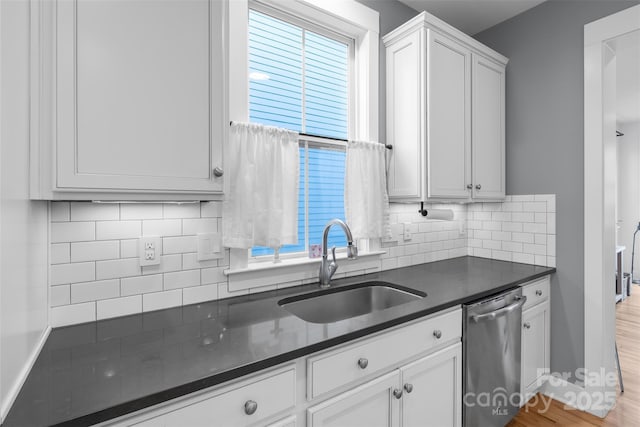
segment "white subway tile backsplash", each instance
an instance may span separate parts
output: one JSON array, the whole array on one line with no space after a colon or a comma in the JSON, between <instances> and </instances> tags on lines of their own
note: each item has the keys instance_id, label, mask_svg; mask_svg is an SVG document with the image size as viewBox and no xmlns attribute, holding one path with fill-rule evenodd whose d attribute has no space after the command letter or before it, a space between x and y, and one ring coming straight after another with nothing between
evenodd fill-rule
<instances>
[{"instance_id":1,"label":"white subway tile backsplash","mask_svg":"<svg viewBox=\"0 0 640 427\"><path fill-rule=\"evenodd\" d=\"M182 235L195 235L199 233L212 232L218 232L217 219L204 218L202 219L183 219L183 226Z\"/></svg>"},{"instance_id":2,"label":"white subway tile backsplash","mask_svg":"<svg viewBox=\"0 0 640 427\"><path fill-rule=\"evenodd\" d=\"M129 239L127 240L120 240L120 258L131 258L138 257L139 239Z\"/></svg>"},{"instance_id":3,"label":"white subway tile backsplash","mask_svg":"<svg viewBox=\"0 0 640 427\"><path fill-rule=\"evenodd\" d=\"M95 301L112 298L120 296L120 284L118 279L113 280L106 280L72 284L71 287L71 303L79 303L91 301Z\"/></svg>"},{"instance_id":4,"label":"white subway tile backsplash","mask_svg":"<svg viewBox=\"0 0 640 427\"><path fill-rule=\"evenodd\" d=\"M149 293L162 291L163 287L163 274L157 274L155 275L141 276L124 278L120 279L121 295L124 296Z\"/></svg>"},{"instance_id":5,"label":"white subway tile backsplash","mask_svg":"<svg viewBox=\"0 0 640 427\"><path fill-rule=\"evenodd\" d=\"M547 232L546 227L546 223L524 223L523 226L523 231L529 233L545 233Z\"/></svg>"},{"instance_id":6,"label":"white subway tile backsplash","mask_svg":"<svg viewBox=\"0 0 640 427\"><path fill-rule=\"evenodd\" d=\"M51 243L87 241L95 240L95 222L53 222L51 225Z\"/></svg>"},{"instance_id":7,"label":"white subway tile backsplash","mask_svg":"<svg viewBox=\"0 0 640 427\"><path fill-rule=\"evenodd\" d=\"M218 284L212 284L210 285L205 285L193 287L185 288L182 290L183 296L183 304L185 305L198 303L218 299Z\"/></svg>"},{"instance_id":8,"label":"white subway tile backsplash","mask_svg":"<svg viewBox=\"0 0 640 427\"><path fill-rule=\"evenodd\" d=\"M535 214L532 212L516 212L512 213L512 221L516 222L534 222L535 220Z\"/></svg>"},{"instance_id":9,"label":"white subway tile backsplash","mask_svg":"<svg viewBox=\"0 0 640 427\"><path fill-rule=\"evenodd\" d=\"M165 203L164 208L163 217L167 219L174 218L200 218L200 203L191 203L175 204Z\"/></svg>"},{"instance_id":10,"label":"white subway tile backsplash","mask_svg":"<svg viewBox=\"0 0 640 427\"><path fill-rule=\"evenodd\" d=\"M160 265L144 266L142 268L142 273L143 275L163 273L170 272L179 271L183 269L182 264L182 256L179 254L174 254L170 255L164 255L160 257Z\"/></svg>"},{"instance_id":11,"label":"white subway tile backsplash","mask_svg":"<svg viewBox=\"0 0 640 427\"><path fill-rule=\"evenodd\" d=\"M163 309L172 307L181 306L183 302L182 297L182 289L177 289L175 290L143 294L143 312Z\"/></svg>"},{"instance_id":12,"label":"white subway tile backsplash","mask_svg":"<svg viewBox=\"0 0 640 427\"><path fill-rule=\"evenodd\" d=\"M110 241L77 242L71 243L71 262L92 261L114 259L119 258L120 246L119 241L115 240Z\"/></svg>"},{"instance_id":13,"label":"white subway tile backsplash","mask_svg":"<svg viewBox=\"0 0 640 427\"><path fill-rule=\"evenodd\" d=\"M209 218L211 217L216 218L222 218L222 203L218 202L204 202L200 204L201 214L201 218Z\"/></svg>"},{"instance_id":14,"label":"white subway tile backsplash","mask_svg":"<svg viewBox=\"0 0 640 427\"><path fill-rule=\"evenodd\" d=\"M534 264L539 265L547 265L547 257L543 255L535 255L535 260Z\"/></svg>"},{"instance_id":15,"label":"white subway tile backsplash","mask_svg":"<svg viewBox=\"0 0 640 427\"><path fill-rule=\"evenodd\" d=\"M132 296L96 301L96 316L98 320L134 314L141 313L142 311L142 295L136 295Z\"/></svg>"},{"instance_id":16,"label":"white subway tile backsplash","mask_svg":"<svg viewBox=\"0 0 640 427\"><path fill-rule=\"evenodd\" d=\"M530 264L534 264L535 262L535 258L533 254L517 253L513 253L512 257L512 261L514 262Z\"/></svg>"},{"instance_id":17,"label":"white subway tile backsplash","mask_svg":"<svg viewBox=\"0 0 640 427\"><path fill-rule=\"evenodd\" d=\"M167 237L163 238L163 254L171 254L182 253L197 252L197 241L196 236L183 236L181 237Z\"/></svg>"},{"instance_id":18,"label":"white subway tile backsplash","mask_svg":"<svg viewBox=\"0 0 640 427\"><path fill-rule=\"evenodd\" d=\"M523 223L519 222L503 222L502 225L502 231L515 232L522 232L523 228Z\"/></svg>"},{"instance_id":19,"label":"white subway tile backsplash","mask_svg":"<svg viewBox=\"0 0 640 427\"><path fill-rule=\"evenodd\" d=\"M178 236L182 234L182 221L179 219L169 219L167 220L143 220L142 225L143 236Z\"/></svg>"},{"instance_id":20,"label":"white subway tile backsplash","mask_svg":"<svg viewBox=\"0 0 640 427\"><path fill-rule=\"evenodd\" d=\"M96 222L96 240L107 240L124 239L137 238L141 236L141 221L130 220L126 221L100 221Z\"/></svg>"},{"instance_id":21,"label":"white subway tile backsplash","mask_svg":"<svg viewBox=\"0 0 640 427\"><path fill-rule=\"evenodd\" d=\"M182 256L182 268L186 270L193 269L201 268L218 267L218 259L199 261L197 259L197 253L184 253Z\"/></svg>"},{"instance_id":22,"label":"white subway tile backsplash","mask_svg":"<svg viewBox=\"0 0 640 427\"><path fill-rule=\"evenodd\" d=\"M88 302L88 303L65 305L52 308L50 313L51 315L51 327L60 327L94 321L96 320L96 302Z\"/></svg>"},{"instance_id":23,"label":"white subway tile backsplash","mask_svg":"<svg viewBox=\"0 0 640 427\"><path fill-rule=\"evenodd\" d=\"M530 244L524 244L523 247L523 252L532 254L537 255L542 255L546 256L546 244L544 245Z\"/></svg>"},{"instance_id":24,"label":"white subway tile backsplash","mask_svg":"<svg viewBox=\"0 0 640 427\"><path fill-rule=\"evenodd\" d=\"M76 323L241 295L317 281L317 270L297 273L285 272L277 286L272 279L262 287L253 279L234 284L229 292L229 279L223 272L229 268L229 249L223 250L219 259L198 262L196 252L197 232L218 232L221 228L222 202L178 203L126 203L102 205L83 202L51 202L51 250L52 318L60 324ZM468 255L527 263L555 264L555 212L555 195L508 196L503 203L484 203L443 205L427 204L426 208L453 209L454 221L431 220L418 215L414 205L392 204L390 208L392 239L379 245L387 252L383 256L364 260L356 264L344 263L335 277L345 277ZM143 235L161 236L160 265L140 267L138 257L139 237ZM411 223L412 239L403 240L403 223Z\"/></svg>"},{"instance_id":25,"label":"white subway tile backsplash","mask_svg":"<svg viewBox=\"0 0 640 427\"><path fill-rule=\"evenodd\" d=\"M51 300L51 307L56 307L70 304L70 285L61 285L57 286L52 286L50 294Z\"/></svg>"},{"instance_id":26,"label":"white subway tile backsplash","mask_svg":"<svg viewBox=\"0 0 640 427\"><path fill-rule=\"evenodd\" d=\"M155 219L163 219L163 205L160 203L124 203L120 205L120 220L132 220Z\"/></svg>"},{"instance_id":27,"label":"white subway tile backsplash","mask_svg":"<svg viewBox=\"0 0 640 427\"><path fill-rule=\"evenodd\" d=\"M140 275L141 272L138 258L127 258L129 259L124 259L101 261L96 261L96 279L99 280L106 279L127 277Z\"/></svg>"},{"instance_id":28,"label":"white subway tile backsplash","mask_svg":"<svg viewBox=\"0 0 640 427\"><path fill-rule=\"evenodd\" d=\"M180 288L184 288L194 286L198 286L202 283L200 278L201 274L201 270L187 270L185 271L173 272L164 274L164 289L168 290Z\"/></svg>"},{"instance_id":29,"label":"white subway tile backsplash","mask_svg":"<svg viewBox=\"0 0 640 427\"><path fill-rule=\"evenodd\" d=\"M55 243L51 245L51 264L61 264L70 262L70 243Z\"/></svg>"},{"instance_id":30,"label":"white subway tile backsplash","mask_svg":"<svg viewBox=\"0 0 640 427\"><path fill-rule=\"evenodd\" d=\"M51 284L54 285L74 283L89 281L95 280L96 271L94 262L87 262L85 263L80 263L60 264L52 265L50 269L51 273Z\"/></svg>"},{"instance_id":31,"label":"white subway tile backsplash","mask_svg":"<svg viewBox=\"0 0 640 427\"><path fill-rule=\"evenodd\" d=\"M51 221L53 222L70 221L70 206L69 202L57 202L51 204Z\"/></svg>"},{"instance_id":32,"label":"white subway tile backsplash","mask_svg":"<svg viewBox=\"0 0 640 427\"><path fill-rule=\"evenodd\" d=\"M97 203L75 202L71 202L70 207L70 221L86 221L109 220L119 220L119 205L114 203Z\"/></svg>"}]
</instances>

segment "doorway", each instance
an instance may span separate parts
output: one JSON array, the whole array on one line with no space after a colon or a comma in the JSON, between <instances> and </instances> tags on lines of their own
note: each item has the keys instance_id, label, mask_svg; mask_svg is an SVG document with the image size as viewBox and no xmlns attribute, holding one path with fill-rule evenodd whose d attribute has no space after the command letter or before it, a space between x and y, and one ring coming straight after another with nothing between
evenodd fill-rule
<instances>
[{"instance_id":1,"label":"doorway","mask_svg":"<svg viewBox=\"0 0 640 427\"><path fill-rule=\"evenodd\" d=\"M605 380L615 374L615 296L612 283L615 276L616 222L616 41L618 37L640 30L640 5L585 25L584 40L584 232L585 241L584 256L585 297L584 304L585 350L585 370L588 377L595 381L585 381L585 389L592 405L585 405L586 410L601 417L605 416L613 404L604 397L615 395L615 382ZM596 401L604 404L595 405Z\"/></svg>"}]
</instances>

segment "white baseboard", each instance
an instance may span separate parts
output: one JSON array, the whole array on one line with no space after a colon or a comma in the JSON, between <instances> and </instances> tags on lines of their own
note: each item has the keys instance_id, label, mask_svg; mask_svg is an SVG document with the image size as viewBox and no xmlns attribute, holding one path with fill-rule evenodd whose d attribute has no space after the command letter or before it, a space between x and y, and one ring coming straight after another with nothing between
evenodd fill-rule
<instances>
[{"instance_id":1,"label":"white baseboard","mask_svg":"<svg viewBox=\"0 0 640 427\"><path fill-rule=\"evenodd\" d=\"M9 391L2 402L0 402L0 424L3 424L5 418L18 395L37 359L48 338L52 328L47 326L33 350L29 355L14 384L10 387Z\"/></svg>"},{"instance_id":2,"label":"white baseboard","mask_svg":"<svg viewBox=\"0 0 640 427\"><path fill-rule=\"evenodd\" d=\"M563 403L568 406L584 411L601 418L604 418L615 403L606 404L603 399L598 399L595 392L593 397L590 392L583 387L569 382L564 379L557 376L550 376L539 391L543 394Z\"/></svg>"}]
</instances>

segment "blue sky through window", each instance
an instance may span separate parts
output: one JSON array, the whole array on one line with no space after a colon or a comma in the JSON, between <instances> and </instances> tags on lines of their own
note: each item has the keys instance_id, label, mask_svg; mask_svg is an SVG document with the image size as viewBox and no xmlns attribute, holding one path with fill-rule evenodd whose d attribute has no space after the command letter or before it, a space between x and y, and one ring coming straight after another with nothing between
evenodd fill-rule
<instances>
[{"instance_id":1,"label":"blue sky through window","mask_svg":"<svg viewBox=\"0 0 640 427\"><path fill-rule=\"evenodd\" d=\"M348 139L348 106L349 46L345 43L308 30L260 12L249 10L249 116L251 122L282 127L312 135L341 139ZM280 253L306 252L308 244L321 243L323 227L331 218L344 218L344 174L345 150L300 145L299 241L297 245L288 245L281 248ZM329 237L329 245L346 246L344 235L339 230L332 230ZM266 255L274 253L270 248L253 247L252 256ZM308 232L308 241L305 241L305 228ZM305 214L305 202L307 207L308 218Z\"/></svg>"}]
</instances>

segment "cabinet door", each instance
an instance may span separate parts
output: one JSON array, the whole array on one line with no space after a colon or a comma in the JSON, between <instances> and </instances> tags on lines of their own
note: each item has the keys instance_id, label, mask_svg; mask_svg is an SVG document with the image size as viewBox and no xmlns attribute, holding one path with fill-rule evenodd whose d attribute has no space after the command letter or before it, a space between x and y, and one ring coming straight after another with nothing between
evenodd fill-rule
<instances>
[{"instance_id":1,"label":"cabinet door","mask_svg":"<svg viewBox=\"0 0 640 427\"><path fill-rule=\"evenodd\" d=\"M523 312L522 319L522 344L521 383L522 393L524 397L523 404L533 395L538 388L537 380L541 376L549 373L550 354L549 347L550 343L549 338L549 301L537 305Z\"/></svg>"},{"instance_id":2,"label":"cabinet door","mask_svg":"<svg viewBox=\"0 0 640 427\"><path fill-rule=\"evenodd\" d=\"M423 145L424 139L425 105L424 70L422 47L424 43L424 32L417 31L386 48L387 84L386 88L387 116L387 143L394 147L387 152L388 166L388 195L391 200L408 201L419 201L423 198L426 178L423 172L425 157Z\"/></svg>"},{"instance_id":3,"label":"cabinet door","mask_svg":"<svg viewBox=\"0 0 640 427\"><path fill-rule=\"evenodd\" d=\"M462 401L461 350L461 342L408 365L401 369L404 395L402 399L403 403L402 422L402 427L443 426L461 426L462 411L461 406Z\"/></svg>"},{"instance_id":4,"label":"cabinet door","mask_svg":"<svg viewBox=\"0 0 640 427\"><path fill-rule=\"evenodd\" d=\"M214 167L221 167L224 111L224 12L227 2L211 0L121 1L100 0L96 1L57 1L57 21L56 180L57 190L84 191L122 191L217 192L222 190L222 179L213 175Z\"/></svg>"},{"instance_id":5,"label":"cabinet door","mask_svg":"<svg viewBox=\"0 0 640 427\"><path fill-rule=\"evenodd\" d=\"M501 199L505 197L505 68L481 56L473 54L473 77L472 81L473 91L473 98L472 155L472 167L473 199Z\"/></svg>"},{"instance_id":6,"label":"cabinet door","mask_svg":"<svg viewBox=\"0 0 640 427\"><path fill-rule=\"evenodd\" d=\"M399 377L398 372L394 371L369 382L361 386L337 396L307 410L307 427L388 427L393 426L398 427L400 422L399 399L394 396L394 390L399 390Z\"/></svg>"},{"instance_id":7,"label":"cabinet door","mask_svg":"<svg viewBox=\"0 0 640 427\"><path fill-rule=\"evenodd\" d=\"M470 169L471 147L470 143L471 133L471 53L467 48L431 30L427 30L428 45L427 51L427 169L428 197L438 199L468 199L470 195L467 185L471 184Z\"/></svg>"}]
</instances>

